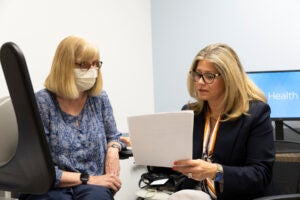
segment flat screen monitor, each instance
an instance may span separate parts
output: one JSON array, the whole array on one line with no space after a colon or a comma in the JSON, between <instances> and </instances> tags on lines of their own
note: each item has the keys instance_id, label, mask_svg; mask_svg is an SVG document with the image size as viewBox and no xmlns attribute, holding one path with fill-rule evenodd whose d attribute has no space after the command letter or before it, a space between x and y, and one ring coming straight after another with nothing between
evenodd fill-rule
<instances>
[{"instance_id":1,"label":"flat screen monitor","mask_svg":"<svg viewBox=\"0 0 300 200\"><path fill-rule=\"evenodd\" d=\"M289 70L287 71L261 71L249 72L247 73L254 82L265 94L267 98L269 104L271 108L271 118L276 121L277 120L300 120L300 70Z\"/></svg>"}]
</instances>

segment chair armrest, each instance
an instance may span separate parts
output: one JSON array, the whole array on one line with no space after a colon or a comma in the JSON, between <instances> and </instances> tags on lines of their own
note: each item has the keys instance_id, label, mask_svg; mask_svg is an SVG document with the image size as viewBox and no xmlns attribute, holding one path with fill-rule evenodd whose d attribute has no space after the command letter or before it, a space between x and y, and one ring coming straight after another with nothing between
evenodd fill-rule
<instances>
[{"instance_id":1,"label":"chair armrest","mask_svg":"<svg viewBox=\"0 0 300 200\"><path fill-rule=\"evenodd\" d=\"M119 158L122 159L128 159L128 158L133 156L132 150L127 148L127 147L123 148L119 153Z\"/></svg>"}]
</instances>

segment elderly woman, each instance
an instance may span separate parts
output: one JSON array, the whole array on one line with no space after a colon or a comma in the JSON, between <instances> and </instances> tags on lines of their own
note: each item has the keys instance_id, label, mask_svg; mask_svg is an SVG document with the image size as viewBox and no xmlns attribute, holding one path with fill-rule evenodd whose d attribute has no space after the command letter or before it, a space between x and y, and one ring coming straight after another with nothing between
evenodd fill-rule
<instances>
[{"instance_id":1,"label":"elderly woman","mask_svg":"<svg viewBox=\"0 0 300 200\"><path fill-rule=\"evenodd\" d=\"M74 36L69 36L61 41L57 48L52 64L52 68L45 82L45 88L36 93L36 97L49 147L55 166L56 176L56 180L53 187L47 194L37 195L23 194L19 199L46 199L57 200L61 199L68 200L78 199L85 200L97 199L106 200L112 200L115 192L119 190L121 186L119 175L120 168L118 151L122 148L122 143L120 140L120 134L117 130L110 101L105 91L102 90L102 81L101 70L102 62L97 47L93 44L80 37Z\"/></svg>"}]
</instances>

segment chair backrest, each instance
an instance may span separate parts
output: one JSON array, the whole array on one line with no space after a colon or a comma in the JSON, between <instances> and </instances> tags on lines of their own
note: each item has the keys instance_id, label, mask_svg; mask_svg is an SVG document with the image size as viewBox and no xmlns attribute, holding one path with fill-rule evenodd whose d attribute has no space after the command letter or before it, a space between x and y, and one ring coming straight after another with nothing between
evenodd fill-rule
<instances>
[{"instance_id":1,"label":"chair backrest","mask_svg":"<svg viewBox=\"0 0 300 200\"><path fill-rule=\"evenodd\" d=\"M287 194L300 193L300 143L296 142L288 141L281 141L277 140L279 141L275 141L276 156L276 160L274 164L273 171L273 178L274 184L279 194Z\"/></svg>"},{"instance_id":2,"label":"chair backrest","mask_svg":"<svg viewBox=\"0 0 300 200\"><path fill-rule=\"evenodd\" d=\"M51 157L45 137L43 127L37 105L35 99L34 93L24 56L22 52L18 46L10 41L1 46L0 53L0 59L10 96L12 104L10 104L10 100L6 98L1 99L2 104L0 105L1 120L6 118L9 123L0 126L0 134L1 142L8 141L12 144L6 146L4 151L2 146L1 148L0 169L0 190L24 193L38 194L45 193L53 184L55 177L55 172ZM11 121L14 117L10 112L14 110L16 125Z\"/></svg>"}]
</instances>

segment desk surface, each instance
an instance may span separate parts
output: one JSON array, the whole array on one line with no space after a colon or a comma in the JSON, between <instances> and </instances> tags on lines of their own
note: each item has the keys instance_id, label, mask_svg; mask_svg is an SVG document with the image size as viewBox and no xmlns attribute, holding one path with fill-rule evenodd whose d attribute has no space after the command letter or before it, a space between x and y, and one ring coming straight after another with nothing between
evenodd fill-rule
<instances>
[{"instance_id":1,"label":"desk surface","mask_svg":"<svg viewBox=\"0 0 300 200\"><path fill-rule=\"evenodd\" d=\"M277 153L276 156L276 161L281 162L295 162L300 163L300 153Z\"/></svg>"}]
</instances>

